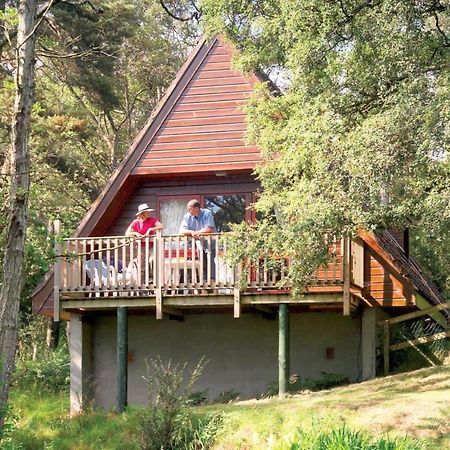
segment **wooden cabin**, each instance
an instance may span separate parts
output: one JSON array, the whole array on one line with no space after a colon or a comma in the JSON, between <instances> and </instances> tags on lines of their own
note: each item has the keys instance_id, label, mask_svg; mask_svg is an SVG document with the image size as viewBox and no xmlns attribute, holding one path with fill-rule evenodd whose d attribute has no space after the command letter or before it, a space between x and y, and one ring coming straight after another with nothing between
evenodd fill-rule
<instances>
[{"instance_id":1,"label":"wooden cabin","mask_svg":"<svg viewBox=\"0 0 450 450\"><path fill-rule=\"evenodd\" d=\"M281 285L289 261L281 261L277 270L270 270L265 261L243 261L235 266L228 264L226 232L229 223L255 219L247 208L259 187L252 171L261 160L259 148L245 142L246 123L243 108L258 82L265 81L258 75L243 75L232 68L233 49L219 37L201 40L134 142L123 161L80 224L73 237L58 243L56 265L33 295L33 308L36 313L70 321L71 383L71 408L74 413L87 403L109 408L116 402L119 411L128 403L142 403L146 397L146 360L157 357L194 366L203 356L208 360L198 390L208 390L210 400L229 390L238 391L241 398L258 397L277 379L284 390L289 373L318 379L322 372L345 374L354 382L374 377L379 333L377 324L381 319L440 303L444 299L410 258L402 234L362 232L356 240L329 237L330 261L326 267L319 268L303 296L294 299L288 285ZM197 199L214 214L218 231L195 243L178 232L188 199ZM165 227L164 232L142 240L124 237L124 233L141 203L148 203ZM216 250L205 259L199 258L198 243ZM445 322L443 314L436 319Z\"/></svg>"}]
</instances>

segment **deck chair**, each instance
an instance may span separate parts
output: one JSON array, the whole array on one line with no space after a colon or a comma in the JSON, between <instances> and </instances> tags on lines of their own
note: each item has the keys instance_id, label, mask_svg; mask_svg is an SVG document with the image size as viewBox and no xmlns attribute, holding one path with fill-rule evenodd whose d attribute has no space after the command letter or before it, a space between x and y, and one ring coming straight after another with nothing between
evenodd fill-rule
<instances>
[{"instance_id":1,"label":"deck chair","mask_svg":"<svg viewBox=\"0 0 450 450\"><path fill-rule=\"evenodd\" d=\"M114 276L115 270L113 266L108 265L104 262L98 259L93 259L85 262L85 270L91 281L91 286L99 287L107 285L108 279L108 270L109 272L109 280L110 284L113 284L115 279Z\"/></svg>"}]
</instances>

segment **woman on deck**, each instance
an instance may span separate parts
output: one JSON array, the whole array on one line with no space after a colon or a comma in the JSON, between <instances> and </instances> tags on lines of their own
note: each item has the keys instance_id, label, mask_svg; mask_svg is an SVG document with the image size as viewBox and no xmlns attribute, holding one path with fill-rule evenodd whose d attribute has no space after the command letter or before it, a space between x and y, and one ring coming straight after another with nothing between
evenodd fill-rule
<instances>
[{"instance_id":1,"label":"woman on deck","mask_svg":"<svg viewBox=\"0 0 450 450\"><path fill-rule=\"evenodd\" d=\"M151 208L145 203L138 206L138 211L136 214L136 219L133 220L126 230L125 235L131 237L147 237L154 234L158 230L162 230L164 227L160 221L155 217L150 216L152 215L149 213L155 210Z\"/></svg>"}]
</instances>

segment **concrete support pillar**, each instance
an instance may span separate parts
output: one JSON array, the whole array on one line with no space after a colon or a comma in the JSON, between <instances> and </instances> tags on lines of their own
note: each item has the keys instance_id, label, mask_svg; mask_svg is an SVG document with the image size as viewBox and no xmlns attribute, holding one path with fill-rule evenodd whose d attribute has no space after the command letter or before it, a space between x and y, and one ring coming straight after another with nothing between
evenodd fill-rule
<instances>
[{"instance_id":1,"label":"concrete support pillar","mask_svg":"<svg viewBox=\"0 0 450 450\"><path fill-rule=\"evenodd\" d=\"M361 377L362 381L374 378L376 375L376 360L377 320L377 313L376 308L365 308L362 314L361 329Z\"/></svg>"},{"instance_id":2,"label":"concrete support pillar","mask_svg":"<svg viewBox=\"0 0 450 450\"><path fill-rule=\"evenodd\" d=\"M280 304L279 309L279 398L284 398L287 389L290 373L290 334L289 313L287 304Z\"/></svg>"},{"instance_id":3,"label":"concrete support pillar","mask_svg":"<svg viewBox=\"0 0 450 450\"><path fill-rule=\"evenodd\" d=\"M93 326L91 322L86 320L80 315L72 314L69 326L69 332L70 372L70 408L71 416L80 413L90 405L93 399L92 358Z\"/></svg>"},{"instance_id":4,"label":"concrete support pillar","mask_svg":"<svg viewBox=\"0 0 450 450\"><path fill-rule=\"evenodd\" d=\"M127 405L127 395L128 373L128 363L127 359L128 349L128 322L127 307L118 307L117 310L117 389L116 410L118 414L122 413Z\"/></svg>"}]
</instances>

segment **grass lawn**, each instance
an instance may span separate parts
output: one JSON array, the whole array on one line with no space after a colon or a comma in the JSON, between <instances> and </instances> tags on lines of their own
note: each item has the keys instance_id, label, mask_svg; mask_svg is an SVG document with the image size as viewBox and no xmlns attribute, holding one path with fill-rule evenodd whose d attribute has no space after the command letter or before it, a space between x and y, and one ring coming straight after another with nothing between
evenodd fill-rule
<instances>
[{"instance_id":1,"label":"grass lawn","mask_svg":"<svg viewBox=\"0 0 450 450\"><path fill-rule=\"evenodd\" d=\"M300 430L312 433L345 427L356 431L360 430L372 437L407 437L420 440L426 449L450 449L450 365L425 369L324 391L298 394L281 401L277 399L252 400L223 405L211 405L193 408L198 415L221 412L224 417L224 426L218 437L215 449L270 449L277 450L292 449L290 444ZM89 413L70 419L68 413L69 403L68 394L44 395L15 391L12 395L12 411L17 419L16 428L11 432L10 443L2 447L6 449L137 449L135 433L136 425L136 410L132 408L119 418L111 412Z\"/></svg>"},{"instance_id":2,"label":"grass lawn","mask_svg":"<svg viewBox=\"0 0 450 450\"><path fill-rule=\"evenodd\" d=\"M226 427L216 449L257 449L268 448L281 441L287 441L299 428L303 430L327 430L344 425L353 430L365 430L373 436L406 437L421 439L428 449L450 449L450 366L446 365L377 379L359 384L355 384L326 391L298 394L281 401L277 399L243 401L223 408L227 416ZM212 405L203 408L205 412L218 411L218 405Z\"/></svg>"}]
</instances>

